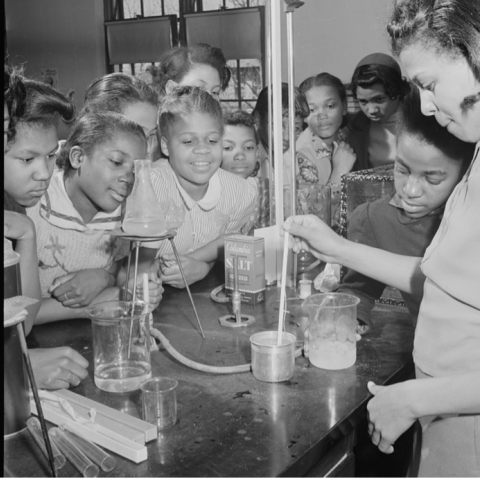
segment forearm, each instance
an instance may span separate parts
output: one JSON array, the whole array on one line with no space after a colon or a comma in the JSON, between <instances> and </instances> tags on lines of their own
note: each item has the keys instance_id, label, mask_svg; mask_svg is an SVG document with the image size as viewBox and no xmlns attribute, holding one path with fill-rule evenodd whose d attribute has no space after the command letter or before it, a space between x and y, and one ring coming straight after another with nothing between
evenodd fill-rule
<instances>
[{"instance_id":1,"label":"forearm","mask_svg":"<svg viewBox=\"0 0 480 480\"><path fill-rule=\"evenodd\" d=\"M420 268L421 261L421 257L411 257L396 254L343 239L341 239L336 257L337 257L337 262L345 266L387 285L397 288L402 291L408 293L412 293L422 291L425 278Z\"/></svg>"},{"instance_id":2,"label":"forearm","mask_svg":"<svg viewBox=\"0 0 480 480\"><path fill-rule=\"evenodd\" d=\"M428 415L459 414L480 414L480 370L467 373L442 377L429 378L419 379L411 381L412 397L413 398L412 405L414 415L418 418Z\"/></svg>"},{"instance_id":3,"label":"forearm","mask_svg":"<svg viewBox=\"0 0 480 480\"><path fill-rule=\"evenodd\" d=\"M38 267L38 261L36 251L36 242L34 238L28 242L24 241L17 241L16 252L20 254L21 259L20 264L20 271L22 282L22 295L30 298L39 300L38 302L26 308L28 315L24 324L26 336L30 332L41 306L41 297L42 299Z\"/></svg>"},{"instance_id":4,"label":"forearm","mask_svg":"<svg viewBox=\"0 0 480 480\"><path fill-rule=\"evenodd\" d=\"M188 254L191 257L197 260L202 261L208 263L215 262L218 258L222 258L224 253L224 235L220 235L218 238L200 248L193 252Z\"/></svg>"},{"instance_id":5,"label":"forearm","mask_svg":"<svg viewBox=\"0 0 480 480\"><path fill-rule=\"evenodd\" d=\"M35 325L54 322L64 320L83 318L89 318L86 314L86 309L89 307L73 308L63 306L62 303L53 298L44 298L41 302L40 310L35 320ZM109 287L104 290L92 301L90 305L106 301L118 300L120 291L119 287Z\"/></svg>"}]
</instances>

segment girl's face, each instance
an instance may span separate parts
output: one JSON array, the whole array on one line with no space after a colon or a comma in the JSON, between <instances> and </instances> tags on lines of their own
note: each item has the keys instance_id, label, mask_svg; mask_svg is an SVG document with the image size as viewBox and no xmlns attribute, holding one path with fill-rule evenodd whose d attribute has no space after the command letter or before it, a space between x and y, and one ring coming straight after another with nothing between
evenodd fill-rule
<instances>
[{"instance_id":1,"label":"girl's face","mask_svg":"<svg viewBox=\"0 0 480 480\"><path fill-rule=\"evenodd\" d=\"M146 158L146 142L137 135L121 133L94 147L88 155L78 147L73 147L70 153L70 162L72 166L78 173L67 177L65 184L67 192L73 204L87 224L99 211L112 212L122 204L130 193L134 182L134 160Z\"/></svg>"},{"instance_id":2,"label":"girl's face","mask_svg":"<svg viewBox=\"0 0 480 480\"><path fill-rule=\"evenodd\" d=\"M210 179L218 169L221 163L223 150L222 135L222 125L220 121L208 114L200 113L194 113L187 116L182 116L170 126L168 131L162 138L161 143L162 151L168 156L171 167L177 176L179 183L194 200L202 199L207 190Z\"/></svg>"},{"instance_id":3,"label":"girl's face","mask_svg":"<svg viewBox=\"0 0 480 480\"><path fill-rule=\"evenodd\" d=\"M331 86L316 86L305 92L306 99L310 110L310 114L306 120L310 128L314 133L325 141L333 141L335 135L342 124L343 118L347 111L346 106L341 99L336 88Z\"/></svg>"},{"instance_id":4,"label":"girl's face","mask_svg":"<svg viewBox=\"0 0 480 480\"><path fill-rule=\"evenodd\" d=\"M410 218L420 218L445 204L449 196L460 179L463 173L462 162L449 158L441 151L432 145L425 144L409 134L400 134L397 143L397 155L395 163L394 178L396 192L401 202L402 207Z\"/></svg>"},{"instance_id":5,"label":"girl's face","mask_svg":"<svg viewBox=\"0 0 480 480\"><path fill-rule=\"evenodd\" d=\"M129 104L122 112L124 116L140 125L144 131L147 140L148 146L147 154L149 155L157 146L157 139L156 135L157 127L157 121L158 109L153 105L143 102L139 102L137 103Z\"/></svg>"},{"instance_id":6,"label":"girl's face","mask_svg":"<svg viewBox=\"0 0 480 480\"><path fill-rule=\"evenodd\" d=\"M400 56L400 60L407 74L413 83L418 87L420 92L422 113L428 116L434 115L439 124L446 127L448 131L463 141L474 143L480 141L480 101L472 102L469 106L465 99L480 92L480 82L476 80L470 67L464 57L454 59L439 56L434 50L430 50L418 45L413 45L403 50Z\"/></svg>"},{"instance_id":7,"label":"girl's face","mask_svg":"<svg viewBox=\"0 0 480 480\"><path fill-rule=\"evenodd\" d=\"M174 86L195 86L207 92L218 100L221 92L221 82L219 73L216 69L209 65L203 64L195 64L179 83L170 80L167 84L171 81Z\"/></svg>"},{"instance_id":8,"label":"girl's face","mask_svg":"<svg viewBox=\"0 0 480 480\"><path fill-rule=\"evenodd\" d=\"M14 141L8 146L4 156L4 190L20 204L25 207L32 207L38 202L45 192L49 184L55 165L58 142L57 130L55 126L44 127L37 125L28 125L19 121L16 126L16 135Z\"/></svg>"},{"instance_id":9,"label":"girl's face","mask_svg":"<svg viewBox=\"0 0 480 480\"><path fill-rule=\"evenodd\" d=\"M357 99L361 109L368 119L373 122L384 123L396 112L400 101L397 99L393 99L386 94L384 85L380 83L376 83L369 88L365 88L358 86L356 92Z\"/></svg>"},{"instance_id":10,"label":"girl's face","mask_svg":"<svg viewBox=\"0 0 480 480\"><path fill-rule=\"evenodd\" d=\"M255 168L258 157L258 150L255 138L255 133L253 128L242 125L226 125L223 140L223 146L222 169L229 171L246 179L251 175Z\"/></svg>"}]
</instances>

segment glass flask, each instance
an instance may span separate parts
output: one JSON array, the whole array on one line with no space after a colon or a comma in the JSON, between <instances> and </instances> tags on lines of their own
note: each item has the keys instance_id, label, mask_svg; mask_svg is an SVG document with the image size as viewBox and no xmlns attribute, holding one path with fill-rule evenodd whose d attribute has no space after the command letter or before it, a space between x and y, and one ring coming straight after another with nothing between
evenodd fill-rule
<instances>
[{"instance_id":1,"label":"glass flask","mask_svg":"<svg viewBox=\"0 0 480 480\"><path fill-rule=\"evenodd\" d=\"M122 225L123 230L126 234L141 237L163 235L166 231L166 222L165 215L160 206L152 186L150 179L150 169L151 161L147 159L134 160L135 176L135 181L131 195L127 199L125 213Z\"/></svg>"}]
</instances>

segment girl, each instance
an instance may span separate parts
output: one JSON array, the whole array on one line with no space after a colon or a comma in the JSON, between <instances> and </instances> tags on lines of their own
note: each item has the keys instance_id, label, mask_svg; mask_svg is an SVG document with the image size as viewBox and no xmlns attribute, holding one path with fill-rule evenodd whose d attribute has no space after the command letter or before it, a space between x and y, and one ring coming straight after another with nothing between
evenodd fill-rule
<instances>
[{"instance_id":1,"label":"girl","mask_svg":"<svg viewBox=\"0 0 480 480\"><path fill-rule=\"evenodd\" d=\"M35 190L40 186L52 160L49 155L56 142L56 125L60 117L67 122L74 118L75 112L74 106L70 99L43 83L25 79L19 69L5 66L4 82L4 173L5 177L4 198L4 235L15 243L15 250L21 255L20 264L22 283L22 294L40 301L27 308L28 313L23 326L28 335L40 307L41 293L38 270L36 235L33 223L25 214L25 207L20 204L28 201L24 190L25 186ZM28 349L37 386L46 389L68 388L79 384L87 375L88 360L70 347ZM15 145L25 145L25 138L41 139L44 135L48 138L54 137L45 150L43 143L34 141L34 157L24 160L23 149L18 150L20 156L11 156L11 150L15 150Z\"/></svg>"},{"instance_id":2,"label":"girl","mask_svg":"<svg viewBox=\"0 0 480 480\"><path fill-rule=\"evenodd\" d=\"M157 95L153 89L141 79L124 73L119 72L106 75L94 81L87 89L85 93L83 112L113 112L120 113L141 126L147 139L148 145L147 155L152 161L157 146L156 127L159 101Z\"/></svg>"},{"instance_id":3,"label":"girl","mask_svg":"<svg viewBox=\"0 0 480 480\"><path fill-rule=\"evenodd\" d=\"M340 184L341 175L348 173L354 165L356 155L346 141L345 131L341 129L347 111L346 94L343 84L338 78L328 73L321 73L305 80L300 84L299 89L306 97L310 113L306 120L308 127L300 136L297 141L298 174L297 178L300 183L318 183L322 185L329 183Z\"/></svg>"},{"instance_id":4,"label":"girl","mask_svg":"<svg viewBox=\"0 0 480 480\"><path fill-rule=\"evenodd\" d=\"M398 437L418 419L422 428L421 449L416 458L419 463L418 476L478 477L480 473L480 327L480 267L480 224L478 210L480 197L480 3L468 0L404 0L396 2L388 28L394 54L398 56L408 76L420 91L422 114L435 117L439 124L461 140L478 144L468 170L449 198L439 229L423 258L400 256L348 241L335 235L320 221L312 217L293 217L284 224L284 229L297 236L294 240L294 249L309 246L316 256L328 262L339 263L409 293L423 288L424 294L415 331L414 352L417 379L383 387L368 383L368 388L374 397L369 403L369 434L382 452L391 453Z\"/></svg>"},{"instance_id":5,"label":"girl","mask_svg":"<svg viewBox=\"0 0 480 480\"><path fill-rule=\"evenodd\" d=\"M133 185L133 163L135 159L144 157L146 150L146 140L142 128L122 115L114 113L90 113L79 118L60 153L59 162L64 169L55 171L48 189L38 203L27 211L36 226L41 289L43 301L35 323L42 323L85 316L84 308L90 304L118 298L119 290L116 286L119 263L115 261L122 255L115 237L108 236L104 232L120 226L122 206ZM150 291L151 304L156 308L161 295L161 288L155 276L151 274Z\"/></svg>"},{"instance_id":6,"label":"girl","mask_svg":"<svg viewBox=\"0 0 480 480\"><path fill-rule=\"evenodd\" d=\"M351 120L347 126L349 143L353 147L357 157L353 171L367 169L387 164L392 164L395 160L396 144L395 132L396 112L401 102L410 89L408 82L402 77L400 67L396 61L388 55L381 53L375 53L366 56L358 63L353 74L349 89L358 101L361 109Z\"/></svg>"},{"instance_id":7,"label":"girl","mask_svg":"<svg viewBox=\"0 0 480 480\"><path fill-rule=\"evenodd\" d=\"M250 184L238 176L219 168L222 160L222 136L224 132L223 116L220 104L210 95L197 87L176 87L165 99L160 111L159 126L162 133L161 147L168 160L161 160L155 163L151 174L152 184L162 208L166 211L167 223L180 225L174 242L182 256L181 260L189 283L202 279L209 271L212 264L221 254L224 234L239 232L249 219L255 206L257 192L254 183ZM161 262L162 280L175 286L183 286L178 265L171 265L174 258L169 240L157 244L153 242L145 244L141 256L148 266L157 257Z\"/></svg>"}]
</instances>

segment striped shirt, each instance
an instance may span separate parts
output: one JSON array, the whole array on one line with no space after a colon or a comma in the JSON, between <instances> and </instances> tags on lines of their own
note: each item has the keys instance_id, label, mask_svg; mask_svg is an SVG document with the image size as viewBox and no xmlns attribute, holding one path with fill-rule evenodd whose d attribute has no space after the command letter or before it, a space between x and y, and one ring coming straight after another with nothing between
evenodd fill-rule
<instances>
[{"instance_id":1,"label":"striped shirt","mask_svg":"<svg viewBox=\"0 0 480 480\"><path fill-rule=\"evenodd\" d=\"M178 227L175 244L180 254L188 254L213 241L223 234L238 233L248 233L243 230L248 227L249 220L255 208L258 190L255 182L249 182L238 176L224 170L220 169L211 177L207 191L204 197L198 202L192 199L179 183L176 175L170 166L169 161L164 159L154 162L151 171L151 179L153 187L161 207L166 213L167 228ZM142 247L158 249L157 258L166 253L173 253L170 242L166 241L142 243Z\"/></svg>"},{"instance_id":2,"label":"striped shirt","mask_svg":"<svg viewBox=\"0 0 480 480\"><path fill-rule=\"evenodd\" d=\"M63 178L63 170L55 170L48 188L44 195L36 205L26 209L27 214L35 224L37 239L37 250L42 297L50 297L48 290L55 279L69 273L92 268L109 268L113 262L126 254L124 241L106 234L104 232L121 226L121 206L111 213L100 212L86 225L73 205L65 189Z\"/></svg>"}]
</instances>

